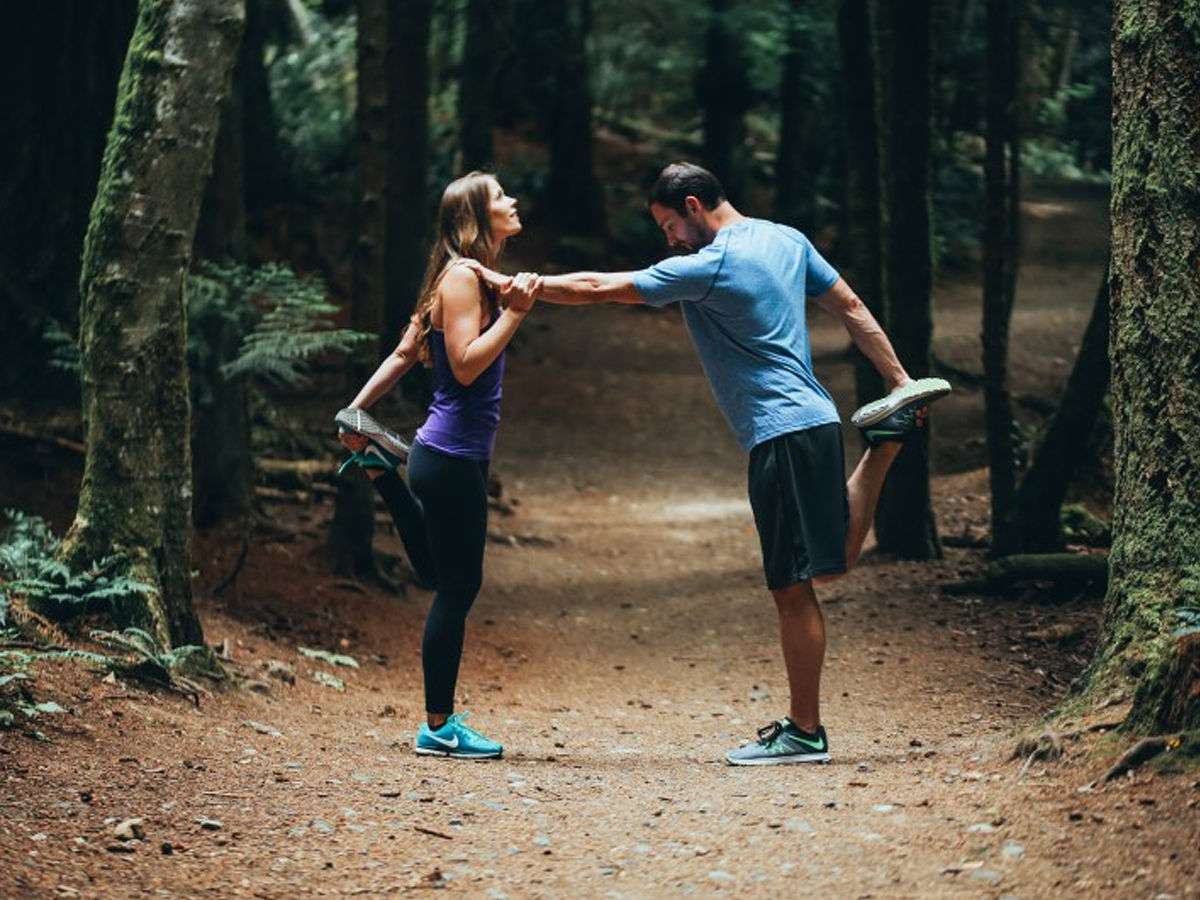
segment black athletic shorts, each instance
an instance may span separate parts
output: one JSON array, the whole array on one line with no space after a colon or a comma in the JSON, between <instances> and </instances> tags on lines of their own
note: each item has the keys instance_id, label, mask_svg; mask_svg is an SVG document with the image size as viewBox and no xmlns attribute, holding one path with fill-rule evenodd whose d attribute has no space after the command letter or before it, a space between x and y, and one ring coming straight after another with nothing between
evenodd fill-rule
<instances>
[{"instance_id":1,"label":"black athletic shorts","mask_svg":"<svg viewBox=\"0 0 1200 900\"><path fill-rule=\"evenodd\" d=\"M768 588L774 591L822 575L842 573L846 570L845 543L850 514L844 466L844 453L840 425L834 423L785 434L766 441L751 449L748 473L749 497L761 543L764 571Z\"/></svg>"}]
</instances>

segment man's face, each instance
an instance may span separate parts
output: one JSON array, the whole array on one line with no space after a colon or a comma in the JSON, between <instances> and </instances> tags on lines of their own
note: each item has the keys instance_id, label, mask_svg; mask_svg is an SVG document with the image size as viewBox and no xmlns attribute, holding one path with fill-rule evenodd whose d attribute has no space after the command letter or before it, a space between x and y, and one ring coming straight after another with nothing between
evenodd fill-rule
<instances>
[{"instance_id":1,"label":"man's face","mask_svg":"<svg viewBox=\"0 0 1200 900\"><path fill-rule=\"evenodd\" d=\"M685 198L685 215L674 209L654 202L650 206L651 214L662 231L669 246L682 248L691 252L711 243L713 235L703 217L703 207L697 198L689 196Z\"/></svg>"}]
</instances>

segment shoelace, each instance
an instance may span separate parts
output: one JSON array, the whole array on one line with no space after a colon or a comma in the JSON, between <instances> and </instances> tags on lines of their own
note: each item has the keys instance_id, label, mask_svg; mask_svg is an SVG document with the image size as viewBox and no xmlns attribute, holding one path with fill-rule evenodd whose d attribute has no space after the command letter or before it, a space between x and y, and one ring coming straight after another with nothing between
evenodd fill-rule
<instances>
[{"instance_id":1,"label":"shoelace","mask_svg":"<svg viewBox=\"0 0 1200 900\"><path fill-rule=\"evenodd\" d=\"M775 721L757 730L761 743L768 744L772 742L782 734L785 725L780 721Z\"/></svg>"}]
</instances>

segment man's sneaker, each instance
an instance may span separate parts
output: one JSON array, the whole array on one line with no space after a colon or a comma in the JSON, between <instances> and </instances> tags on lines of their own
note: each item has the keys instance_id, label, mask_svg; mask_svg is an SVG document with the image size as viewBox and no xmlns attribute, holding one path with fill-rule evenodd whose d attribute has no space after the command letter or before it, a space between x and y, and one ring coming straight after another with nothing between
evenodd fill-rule
<instances>
[{"instance_id":1,"label":"man's sneaker","mask_svg":"<svg viewBox=\"0 0 1200 900\"><path fill-rule=\"evenodd\" d=\"M361 436L367 439L369 443L368 449L375 448L382 459L392 468L396 468L406 463L409 455L410 447L398 434L384 426L363 410L355 408L344 408L335 415L334 422L341 429Z\"/></svg>"},{"instance_id":2,"label":"man's sneaker","mask_svg":"<svg viewBox=\"0 0 1200 900\"><path fill-rule=\"evenodd\" d=\"M758 731L759 740L728 752L725 757L728 764L741 766L772 765L804 763L828 763L831 759L828 749L828 742L824 728L820 725L815 735L800 731L786 717L766 726Z\"/></svg>"},{"instance_id":3,"label":"man's sneaker","mask_svg":"<svg viewBox=\"0 0 1200 900\"><path fill-rule=\"evenodd\" d=\"M860 407L851 417L851 424L860 429L871 447L887 441L903 442L919 425L917 413L934 401L951 392L951 386L946 380L939 378L922 378L911 382L893 391L884 397Z\"/></svg>"},{"instance_id":4,"label":"man's sneaker","mask_svg":"<svg viewBox=\"0 0 1200 900\"><path fill-rule=\"evenodd\" d=\"M434 730L423 723L418 732L415 748L417 754L424 755L482 759L500 757L502 753L502 746L464 725L462 721L470 714L465 712L452 715L441 728Z\"/></svg>"}]
</instances>

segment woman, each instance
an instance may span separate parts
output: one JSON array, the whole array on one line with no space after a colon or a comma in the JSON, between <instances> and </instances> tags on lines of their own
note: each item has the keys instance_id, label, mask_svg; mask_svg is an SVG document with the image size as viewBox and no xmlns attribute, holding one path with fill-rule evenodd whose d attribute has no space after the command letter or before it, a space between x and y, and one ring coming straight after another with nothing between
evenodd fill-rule
<instances>
[{"instance_id":1,"label":"woman","mask_svg":"<svg viewBox=\"0 0 1200 900\"><path fill-rule=\"evenodd\" d=\"M388 505L419 578L436 585L436 594L425 624L422 653L427 721L419 728L415 749L418 754L473 758L499 757L503 747L462 724L467 713L454 714L454 693L461 657L466 617L481 586L486 530L488 469L498 426L505 349L526 315L541 284L541 277L526 274L516 277L506 291L489 288L474 273L467 261L494 266L507 240L521 231L516 200L506 195L493 175L473 171L451 183L444 191L438 213L438 229L414 316L395 352L379 366L348 408L338 413L339 437L354 454L349 461L366 468ZM362 411L387 392L418 357L433 369L433 401L411 447ZM410 492L395 470L407 455Z\"/></svg>"}]
</instances>

